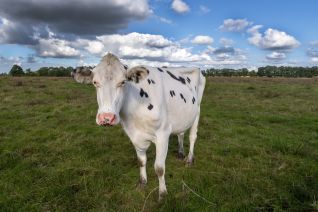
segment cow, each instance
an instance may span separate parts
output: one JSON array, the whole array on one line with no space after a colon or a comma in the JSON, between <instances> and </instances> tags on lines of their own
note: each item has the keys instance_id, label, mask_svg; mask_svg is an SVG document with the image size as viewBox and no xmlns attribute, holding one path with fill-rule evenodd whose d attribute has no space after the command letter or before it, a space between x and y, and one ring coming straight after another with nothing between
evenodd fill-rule
<instances>
[{"instance_id":1,"label":"cow","mask_svg":"<svg viewBox=\"0 0 318 212\"><path fill-rule=\"evenodd\" d=\"M165 162L168 150L169 136L172 134L177 134L179 147L178 152L178 157L184 159L183 141L185 132L190 128L190 136L189 134L190 146L189 151L186 161L186 165L192 165L194 158L194 147L197 137L197 132L200 113L200 106L205 86L205 78L198 68L159 68L144 66L138 66L130 68L122 64L118 57L109 52L92 71L85 72L76 70L72 75L77 82L91 83L96 87L97 95L98 109L96 117L96 123L100 126L109 126L116 125L120 123L134 146L137 156L140 168L139 186L143 187L147 182L146 166L147 160L146 152L151 143L155 144L156 150L156 156L154 166L155 172L159 181L159 199L160 201L167 192L165 181Z\"/></svg>"}]
</instances>

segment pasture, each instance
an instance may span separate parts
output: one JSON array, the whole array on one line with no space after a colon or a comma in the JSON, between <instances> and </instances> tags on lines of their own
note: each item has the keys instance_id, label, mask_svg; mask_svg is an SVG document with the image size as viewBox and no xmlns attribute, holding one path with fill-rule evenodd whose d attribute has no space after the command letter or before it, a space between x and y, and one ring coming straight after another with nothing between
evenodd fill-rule
<instances>
[{"instance_id":1,"label":"pasture","mask_svg":"<svg viewBox=\"0 0 318 212\"><path fill-rule=\"evenodd\" d=\"M166 179L168 194L163 202L157 203L158 191L148 194L159 185L153 168L155 149L153 144L148 152L148 184L144 190L136 189L139 172L135 150L120 126L106 128L96 126L95 119L97 105L94 86L77 84L71 78L56 78L30 77L22 78L0 77L0 211L141 211L144 206L145 211L269 211L275 210L310 211L318 210L318 79L248 78L208 78L201 108L201 116L197 141L195 149L195 163L193 167L186 168L184 162L177 160L177 138L171 135L166 166ZM185 139L185 149L188 153L188 138Z\"/></svg>"}]
</instances>

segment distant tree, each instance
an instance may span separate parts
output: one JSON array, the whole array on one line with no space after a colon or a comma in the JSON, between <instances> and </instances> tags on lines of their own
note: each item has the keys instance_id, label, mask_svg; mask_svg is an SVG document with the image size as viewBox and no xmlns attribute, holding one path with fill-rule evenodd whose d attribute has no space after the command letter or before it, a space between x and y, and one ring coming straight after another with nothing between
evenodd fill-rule
<instances>
[{"instance_id":1,"label":"distant tree","mask_svg":"<svg viewBox=\"0 0 318 212\"><path fill-rule=\"evenodd\" d=\"M37 76L37 73L35 72L31 72L33 71L29 68L25 70L25 75L28 76Z\"/></svg>"},{"instance_id":2,"label":"distant tree","mask_svg":"<svg viewBox=\"0 0 318 212\"><path fill-rule=\"evenodd\" d=\"M22 67L18 65L14 64L16 65L13 65L9 73L9 75L14 76L22 76L26 73L24 73Z\"/></svg>"},{"instance_id":3,"label":"distant tree","mask_svg":"<svg viewBox=\"0 0 318 212\"><path fill-rule=\"evenodd\" d=\"M39 76L48 76L49 68L47 67L41 67L37 72Z\"/></svg>"},{"instance_id":4,"label":"distant tree","mask_svg":"<svg viewBox=\"0 0 318 212\"><path fill-rule=\"evenodd\" d=\"M30 74L32 72L30 68L26 69L25 72L26 74Z\"/></svg>"}]
</instances>

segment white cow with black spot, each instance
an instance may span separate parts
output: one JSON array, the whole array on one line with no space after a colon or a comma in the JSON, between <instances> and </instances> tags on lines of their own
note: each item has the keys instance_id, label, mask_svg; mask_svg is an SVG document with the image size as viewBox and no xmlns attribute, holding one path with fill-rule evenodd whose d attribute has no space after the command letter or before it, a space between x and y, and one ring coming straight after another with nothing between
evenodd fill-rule
<instances>
[{"instance_id":1,"label":"white cow with black spot","mask_svg":"<svg viewBox=\"0 0 318 212\"><path fill-rule=\"evenodd\" d=\"M194 158L193 152L195 143L197 136L197 132L200 113L200 104L205 86L205 78L198 68L159 68L139 66L128 69L115 55L108 53L94 69L89 74L78 71L73 73L74 79L79 82L92 82L96 88L97 94L97 99L99 108L96 117L96 123L102 126L115 125L120 123L132 142L135 148L140 166L140 187L147 183L146 165L147 159L146 152L151 143L154 143L156 147L156 157L154 167L159 180L159 200L167 192L165 181L165 162L168 150L169 136L174 133L178 136L179 146L179 158L184 158L183 141L185 132L190 128L190 147L188 156L186 161L188 165L192 165Z\"/></svg>"}]
</instances>

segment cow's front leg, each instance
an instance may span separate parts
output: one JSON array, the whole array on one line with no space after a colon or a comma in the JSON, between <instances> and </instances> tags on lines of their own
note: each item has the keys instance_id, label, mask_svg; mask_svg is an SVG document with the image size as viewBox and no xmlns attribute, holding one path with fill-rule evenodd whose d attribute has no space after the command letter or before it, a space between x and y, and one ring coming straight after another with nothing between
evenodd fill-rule
<instances>
[{"instance_id":1,"label":"cow's front leg","mask_svg":"<svg viewBox=\"0 0 318 212\"><path fill-rule=\"evenodd\" d=\"M138 183L139 188L143 188L147 183L147 179L146 166L147 161L146 150L144 149L140 149L136 147L135 147L137 155L138 163L140 170L139 185Z\"/></svg>"},{"instance_id":2,"label":"cow's front leg","mask_svg":"<svg viewBox=\"0 0 318 212\"><path fill-rule=\"evenodd\" d=\"M165 176L164 178L165 172L165 162L167 154L168 148L169 135L162 133L157 135L156 146L156 157L154 166L156 174L157 174L159 182L159 202L167 193L167 191L165 181Z\"/></svg>"}]
</instances>

